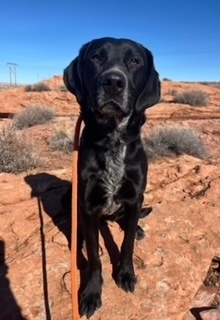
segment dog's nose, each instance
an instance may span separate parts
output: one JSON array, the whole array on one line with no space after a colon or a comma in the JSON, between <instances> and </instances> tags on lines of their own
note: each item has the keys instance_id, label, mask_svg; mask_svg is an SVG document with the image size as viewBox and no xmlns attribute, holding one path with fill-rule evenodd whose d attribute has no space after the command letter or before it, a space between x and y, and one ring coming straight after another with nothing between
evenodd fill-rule
<instances>
[{"instance_id":1,"label":"dog's nose","mask_svg":"<svg viewBox=\"0 0 220 320\"><path fill-rule=\"evenodd\" d=\"M113 95L121 93L124 89L126 84L125 76L124 78L123 74L115 73L107 73L103 75L101 80L101 84L104 89L105 92Z\"/></svg>"}]
</instances>

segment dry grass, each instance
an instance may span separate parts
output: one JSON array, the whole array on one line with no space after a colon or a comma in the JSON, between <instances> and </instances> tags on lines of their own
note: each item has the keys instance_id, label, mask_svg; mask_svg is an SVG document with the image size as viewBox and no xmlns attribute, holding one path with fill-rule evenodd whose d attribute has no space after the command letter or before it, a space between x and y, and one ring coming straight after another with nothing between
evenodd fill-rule
<instances>
[{"instance_id":1,"label":"dry grass","mask_svg":"<svg viewBox=\"0 0 220 320\"><path fill-rule=\"evenodd\" d=\"M173 157L181 155L186 154L199 158L203 159L207 157L208 153L206 149L198 131L192 129L179 126L167 126L156 128L148 137L144 139L144 146L150 160L168 156Z\"/></svg>"},{"instance_id":2,"label":"dry grass","mask_svg":"<svg viewBox=\"0 0 220 320\"><path fill-rule=\"evenodd\" d=\"M208 94L200 90L188 90L190 91L185 91L181 93L176 92L173 96L174 100L175 103L186 104L188 104L192 106L207 106L209 102L209 98Z\"/></svg>"},{"instance_id":3,"label":"dry grass","mask_svg":"<svg viewBox=\"0 0 220 320\"><path fill-rule=\"evenodd\" d=\"M55 112L52 108L40 106L33 106L27 108L18 114L13 118L13 125L15 128L20 130L23 129L37 125L42 124L44 124L52 120L55 116Z\"/></svg>"},{"instance_id":4,"label":"dry grass","mask_svg":"<svg viewBox=\"0 0 220 320\"><path fill-rule=\"evenodd\" d=\"M50 145L51 150L55 151L58 150L58 151L62 151L65 153L69 154L73 152L73 138L72 138L65 132L61 130L61 131L56 132L51 138Z\"/></svg>"},{"instance_id":5,"label":"dry grass","mask_svg":"<svg viewBox=\"0 0 220 320\"><path fill-rule=\"evenodd\" d=\"M27 92L36 92L51 91L50 87L44 83L42 82L38 82L40 83L37 83L33 85L28 85L23 89Z\"/></svg>"},{"instance_id":6,"label":"dry grass","mask_svg":"<svg viewBox=\"0 0 220 320\"><path fill-rule=\"evenodd\" d=\"M60 85L58 88L58 91L63 92L67 92L68 91L66 87L64 85Z\"/></svg>"},{"instance_id":7,"label":"dry grass","mask_svg":"<svg viewBox=\"0 0 220 320\"><path fill-rule=\"evenodd\" d=\"M17 131L12 127L3 128L0 132L0 172L4 172L17 174L21 172L33 169L40 165L40 160L38 156L35 152L32 144L26 139L22 133Z\"/></svg>"},{"instance_id":8,"label":"dry grass","mask_svg":"<svg viewBox=\"0 0 220 320\"><path fill-rule=\"evenodd\" d=\"M201 81L203 82L198 82L201 84L214 87L216 88L220 88L220 82L218 81L219 82L215 82Z\"/></svg>"}]
</instances>

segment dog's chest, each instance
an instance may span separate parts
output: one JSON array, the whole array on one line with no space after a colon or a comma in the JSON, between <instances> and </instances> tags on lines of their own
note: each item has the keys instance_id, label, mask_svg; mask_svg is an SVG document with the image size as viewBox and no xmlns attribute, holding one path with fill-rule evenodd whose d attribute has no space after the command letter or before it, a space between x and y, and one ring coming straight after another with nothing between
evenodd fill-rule
<instances>
[{"instance_id":1,"label":"dog's chest","mask_svg":"<svg viewBox=\"0 0 220 320\"><path fill-rule=\"evenodd\" d=\"M106 200L106 204L103 208L101 214L107 215L112 214L117 211L120 207L120 203L118 203L117 198L117 193L122 184L122 181L125 169L125 162L126 148L125 144L117 146L119 147L115 150L109 150L106 152L105 163L105 169L100 172L100 177L102 182L102 186L106 193L105 196Z\"/></svg>"}]
</instances>

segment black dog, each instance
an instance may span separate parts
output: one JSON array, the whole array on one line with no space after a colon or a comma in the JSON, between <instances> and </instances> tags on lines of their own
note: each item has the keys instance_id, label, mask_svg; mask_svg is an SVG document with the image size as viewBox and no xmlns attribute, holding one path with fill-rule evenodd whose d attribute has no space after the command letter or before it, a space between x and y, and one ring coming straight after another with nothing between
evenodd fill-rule
<instances>
[{"instance_id":1,"label":"black dog","mask_svg":"<svg viewBox=\"0 0 220 320\"><path fill-rule=\"evenodd\" d=\"M135 287L136 281L132 259L135 235L139 218L144 215L142 209L143 195L146 186L147 166L147 160L140 136L141 127L145 121L144 110L159 102L160 96L160 85L158 74L155 69L151 52L138 43L125 39L103 38L91 41L81 48L79 55L64 71L64 81L67 89L75 95L81 107L81 111L85 126L82 134L79 153L79 193L80 217L87 248L89 266L88 281L80 299L80 313L89 317L101 306L101 289L102 285L101 264L98 251L98 234L100 217L120 219L122 216L124 221L124 239L122 245L117 277L117 283L123 290L133 292Z\"/></svg>"}]
</instances>

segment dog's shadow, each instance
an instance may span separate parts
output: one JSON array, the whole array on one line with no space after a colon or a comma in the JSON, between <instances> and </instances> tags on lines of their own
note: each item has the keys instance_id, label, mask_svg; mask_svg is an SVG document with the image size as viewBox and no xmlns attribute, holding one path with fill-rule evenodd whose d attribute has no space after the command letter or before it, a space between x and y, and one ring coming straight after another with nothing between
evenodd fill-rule
<instances>
[{"instance_id":1,"label":"dog's shadow","mask_svg":"<svg viewBox=\"0 0 220 320\"><path fill-rule=\"evenodd\" d=\"M31 196L37 198L39 211L40 211L40 206L42 205L45 213L51 217L53 222L58 228L65 236L68 242L70 248L71 232L71 215L69 212L67 207L63 207L62 198L68 191L71 187L71 182L59 178L53 175L46 173L39 173L41 174L29 175L24 178L25 182L32 188Z\"/></svg>"}]
</instances>

